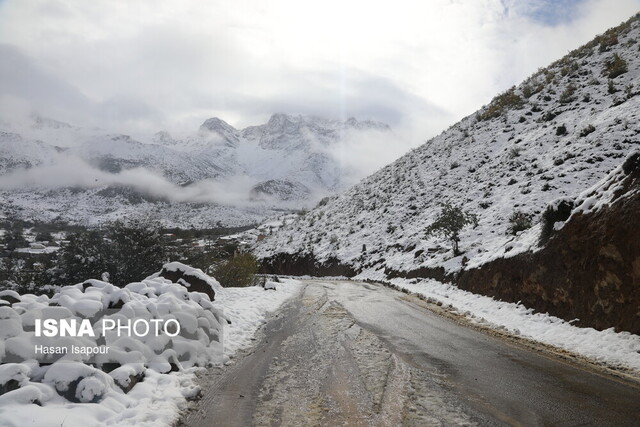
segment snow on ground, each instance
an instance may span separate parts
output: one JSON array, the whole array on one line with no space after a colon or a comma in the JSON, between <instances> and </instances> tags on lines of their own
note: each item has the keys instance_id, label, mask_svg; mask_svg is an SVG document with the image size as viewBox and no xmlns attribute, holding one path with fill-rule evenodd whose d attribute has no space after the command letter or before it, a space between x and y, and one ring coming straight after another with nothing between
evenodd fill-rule
<instances>
[{"instance_id":1,"label":"snow on ground","mask_svg":"<svg viewBox=\"0 0 640 427\"><path fill-rule=\"evenodd\" d=\"M144 381L136 385L126 396L114 393L99 403L71 403L47 388L31 385L18 389L24 391L21 395L9 393L2 396L0 403L0 425L5 427L50 426L81 427L114 426L165 426L177 421L179 412L185 401L185 394L189 391L194 391L194 369L180 373L162 374L149 370ZM28 402L32 395L48 395L51 399L41 406Z\"/></svg>"},{"instance_id":2,"label":"snow on ground","mask_svg":"<svg viewBox=\"0 0 640 427\"><path fill-rule=\"evenodd\" d=\"M285 225L295 222L299 215L296 213L287 213L289 214L280 215L275 218L270 219L258 226L242 232L221 237L221 240L237 241L240 245L253 245L263 238L276 232Z\"/></svg>"},{"instance_id":3,"label":"snow on ground","mask_svg":"<svg viewBox=\"0 0 640 427\"><path fill-rule=\"evenodd\" d=\"M18 427L52 425L77 426L165 426L175 423L185 402L199 393L195 373L204 366L218 365L229 361L237 351L252 346L252 338L268 316L299 290L299 282L285 279L280 283L267 281L268 290L258 287L222 289L215 279L203 274L202 278L216 290L216 301L212 302L204 293L190 292L183 286L154 275L142 281L118 288L108 283L95 280L63 288L52 297L19 294L14 291L0 292L0 363L0 425ZM34 343L42 344L34 335L34 323L37 318L81 319L92 318L94 331L100 318L131 319L177 318L185 332L174 338L148 336L140 338L106 336L110 347L109 354L92 356L74 354L34 356ZM47 346L100 346L100 331L95 331L96 337L41 337ZM116 363L120 367L110 370L100 363Z\"/></svg>"},{"instance_id":4,"label":"snow on ground","mask_svg":"<svg viewBox=\"0 0 640 427\"><path fill-rule=\"evenodd\" d=\"M478 323L497 329L502 329L514 334L560 348L610 366L630 368L640 372L640 336L625 332L616 333L613 328L602 331L574 326L563 320L545 313L536 313L522 305L498 301L492 298L471 293L460 289L453 285L443 283L430 279L419 280L393 279L391 283L412 292L441 302L446 306L450 305L458 312Z\"/></svg>"},{"instance_id":5,"label":"snow on ground","mask_svg":"<svg viewBox=\"0 0 640 427\"><path fill-rule=\"evenodd\" d=\"M238 288L226 288L223 297L212 304L222 309L224 314L232 323L225 326L223 343L225 357L227 361L231 358L240 350L248 348L253 345L252 339L257 331L267 320L268 315L276 310L287 300L300 291L300 282L292 279L281 279L281 283L267 281L264 287L275 287L277 290L265 290L260 287Z\"/></svg>"},{"instance_id":6,"label":"snow on ground","mask_svg":"<svg viewBox=\"0 0 640 427\"><path fill-rule=\"evenodd\" d=\"M31 247L23 248L19 248L15 249L15 252L21 253L34 254L50 254L55 252L59 250L61 248L58 246L46 246L41 248L39 247L35 248Z\"/></svg>"},{"instance_id":7,"label":"snow on ground","mask_svg":"<svg viewBox=\"0 0 640 427\"><path fill-rule=\"evenodd\" d=\"M214 224L223 227L235 227L258 223L277 214L281 211L257 204L250 207L237 207L219 204L206 203L176 202L140 199L138 203L131 203L126 195L110 194L104 195L103 192L108 192L109 186L75 192L68 189L45 190L33 189L21 191L0 191L0 207L5 215L35 222L52 222L59 221L87 226L94 226L119 220L143 217L156 219L167 227L190 228L206 228Z\"/></svg>"}]
</instances>

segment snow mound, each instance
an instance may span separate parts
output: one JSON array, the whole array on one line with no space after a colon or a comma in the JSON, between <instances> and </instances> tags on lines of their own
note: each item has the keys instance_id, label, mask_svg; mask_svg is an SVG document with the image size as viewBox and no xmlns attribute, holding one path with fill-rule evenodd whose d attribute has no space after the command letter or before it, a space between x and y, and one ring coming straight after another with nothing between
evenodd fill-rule
<instances>
[{"instance_id":1,"label":"snow mound","mask_svg":"<svg viewBox=\"0 0 640 427\"><path fill-rule=\"evenodd\" d=\"M123 288L98 280L90 280L76 285L63 287L51 297L3 292L0 297L11 304L0 306L0 405L0 421L13 419L5 413L14 413L17 405L35 403L43 408L43 420L47 419L44 409L51 407L52 411L72 404L99 404L100 421L119 419L122 409L132 410L138 404L137 399L129 396L139 386L149 387L154 382L165 382L163 375L168 375L173 371L187 375L196 367L223 364L223 327L227 322L221 307L214 307L207 294L191 291L183 284L156 275L139 282L131 283ZM130 321L164 321L175 320L180 327L179 332L172 335L137 329L140 333L105 329L103 321L110 320L125 325ZM37 332L37 324L45 319L73 322L77 326L88 320L90 328L87 333L76 336L68 332L63 336L61 330L52 336ZM190 277L197 277L213 289L222 290L218 282L196 269L173 262L167 269L181 270ZM178 388L160 399L177 392L184 397L194 394L193 385ZM42 353L37 347L52 349Z\"/></svg>"},{"instance_id":2,"label":"snow mound","mask_svg":"<svg viewBox=\"0 0 640 427\"><path fill-rule=\"evenodd\" d=\"M158 274L120 288L104 281L92 280L62 288L51 297L2 291L0 299L6 303L0 306L0 424L4 426L47 425L84 426L123 425L165 426L177 423L181 407L200 393L200 389L195 383L195 371L204 367L229 362L234 353L253 344L253 337L268 315L299 290L297 282L289 280L278 284L278 290L266 292L262 287L222 289L217 281L199 270L180 263L168 263L162 270L182 273L185 278L176 283ZM181 332L175 336L144 334L140 336L119 336L113 331L101 333L100 323L104 320L178 320ZM36 336L36 323L40 319L77 320L89 319L94 336ZM36 354L35 345L57 348L65 347L109 348L108 353L90 353ZM186 281L191 278L199 279L222 297L212 301L207 294L193 291Z\"/></svg>"}]
</instances>

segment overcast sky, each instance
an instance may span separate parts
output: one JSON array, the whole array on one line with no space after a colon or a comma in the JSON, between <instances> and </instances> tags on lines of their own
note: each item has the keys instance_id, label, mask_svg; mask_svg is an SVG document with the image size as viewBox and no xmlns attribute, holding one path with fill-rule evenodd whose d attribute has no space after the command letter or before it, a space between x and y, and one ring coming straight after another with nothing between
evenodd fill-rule
<instances>
[{"instance_id":1,"label":"overcast sky","mask_svg":"<svg viewBox=\"0 0 640 427\"><path fill-rule=\"evenodd\" d=\"M435 134L487 103L493 96L640 10L640 0L457 0L387 1L331 0L315 1L109 0L0 0L0 118L35 112L79 125L98 126L123 132L151 132L161 129L195 129L208 117L217 116L238 127L265 122L272 113L312 114L335 118L354 117L384 121L397 129L414 129L417 143Z\"/></svg>"}]
</instances>

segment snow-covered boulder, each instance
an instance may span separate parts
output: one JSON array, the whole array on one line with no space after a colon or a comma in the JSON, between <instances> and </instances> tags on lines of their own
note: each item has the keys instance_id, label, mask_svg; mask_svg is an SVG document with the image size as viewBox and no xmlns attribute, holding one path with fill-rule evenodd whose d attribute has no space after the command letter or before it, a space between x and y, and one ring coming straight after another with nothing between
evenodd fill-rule
<instances>
[{"instance_id":1,"label":"snow-covered boulder","mask_svg":"<svg viewBox=\"0 0 640 427\"><path fill-rule=\"evenodd\" d=\"M60 361L49 366L42 382L50 385L62 396L71 402L82 403L95 403L101 400L104 394L109 390L113 388L113 378L100 370L80 362L70 362Z\"/></svg>"},{"instance_id":2,"label":"snow-covered boulder","mask_svg":"<svg viewBox=\"0 0 640 427\"><path fill-rule=\"evenodd\" d=\"M9 305L21 301L21 297L20 296L16 291L12 290L2 290L4 291L0 291L0 305Z\"/></svg>"},{"instance_id":3,"label":"snow-covered boulder","mask_svg":"<svg viewBox=\"0 0 640 427\"><path fill-rule=\"evenodd\" d=\"M222 289L217 282L200 271L181 264L168 264L165 270L180 274L175 283L159 275L129 284L123 288L97 280L90 280L76 285L63 287L51 297L30 295L6 295L13 300L13 304L0 306L0 363L19 362L34 360L38 363L54 364L58 362L93 363L109 371L117 367L133 364L154 369L160 373L222 363L222 351L223 326L227 323L221 309L214 306L208 294L196 291L197 285L206 286L212 296ZM83 393L76 399L92 401L99 395L98 384L94 380L83 382ZM122 333L114 327L105 328L105 323L123 325L141 322L143 333ZM141 380L143 373L137 367L134 373L115 378L121 388L133 387L130 375ZM54 332L44 331L44 318L61 327ZM61 333L63 324L72 325L73 332ZM75 327L87 323L85 332L81 333ZM165 330L163 325L174 325L171 331Z\"/></svg>"},{"instance_id":4,"label":"snow-covered boulder","mask_svg":"<svg viewBox=\"0 0 640 427\"><path fill-rule=\"evenodd\" d=\"M116 385L117 385L121 388L123 392L127 393L138 383L144 379L145 373L145 368L143 364L128 364L119 367L108 373L114 380Z\"/></svg>"},{"instance_id":5,"label":"snow-covered boulder","mask_svg":"<svg viewBox=\"0 0 640 427\"><path fill-rule=\"evenodd\" d=\"M196 368L224 364L240 348L251 346L256 329L265 322L266 314L274 310L297 291L297 287L281 284L279 292L265 292L259 287L225 289L225 296L213 302L207 294L193 291L182 283L175 283L158 274L121 288L100 280L90 280L60 289L52 296L26 294L22 295L12 294L13 304L0 306L0 333L11 337L0 339L0 420L10 420L13 425L32 425L35 420L44 425L173 425L186 401L200 395L201 389L195 382ZM104 332L99 325L103 319L122 320L176 320L180 326L180 334L173 336L166 335L119 336L111 331ZM89 320L96 336L34 336L38 319L69 320ZM213 289L219 287L216 281L203 273L182 264L175 264L166 270L178 267L184 273L201 278ZM68 353L34 354L35 345L69 349ZM71 346L91 348L109 347L108 353L89 354L75 353Z\"/></svg>"},{"instance_id":6,"label":"snow-covered boulder","mask_svg":"<svg viewBox=\"0 0 640 427\"><path fill-rule=\"evenodd\" d=\"M15 311L8 307L2 306L4 307L0 307L0 339L3 340L20 335L23 331L22 325L19 314Z\"/></svg>"},{"instance_id":7,"label":"snow-covered boulder","mask_svg":"<svg viewBox=\"0 0 640 427\"><path fill-rule=\"evenodd\" d=\"M218 281L205 274L202 270L194 268L179 262L172 262L164 265L162 269L158 274L150 277L155 277L159 276L167 279L174 283L180 284L186 287L190 292L201 292L207 294L212 302L215 300L215 294L222 295L223 289Z\"/></svg>"},{"instance_id":8,"label":"snow-covered boulder","mask_svg":"<svg viewBox=\"0 0 640 427\"><path fill-rule=\"evenodd\" d=\"M15 390L28 383L29 379L30 371L29 367L23 364L10 363L6 364L0 365L0 396L8 392Z\"/></svg>"}]
</instances>

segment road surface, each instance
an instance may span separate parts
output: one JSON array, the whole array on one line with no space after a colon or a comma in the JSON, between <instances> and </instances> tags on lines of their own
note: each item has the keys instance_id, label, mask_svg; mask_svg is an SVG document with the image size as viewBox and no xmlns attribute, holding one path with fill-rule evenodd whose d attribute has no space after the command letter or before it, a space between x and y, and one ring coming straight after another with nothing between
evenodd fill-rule
<instances>
[{"instance_id":1,"label":"road surface","mask_svg":"<svg viewBox=\"0 0 640 427\"><path fill-rule=\"evenodd\" d=\"M429 311L418 299L379 285L337 281L307 281L298 297L291 300L265 327L254 350L240 357L236 363L202 376L203 397L181 422L189 426L338 426L513 425L611 426L640 425L640 388L637 384L601 374L465 326Z\"/></svg>"}]
</instances>

